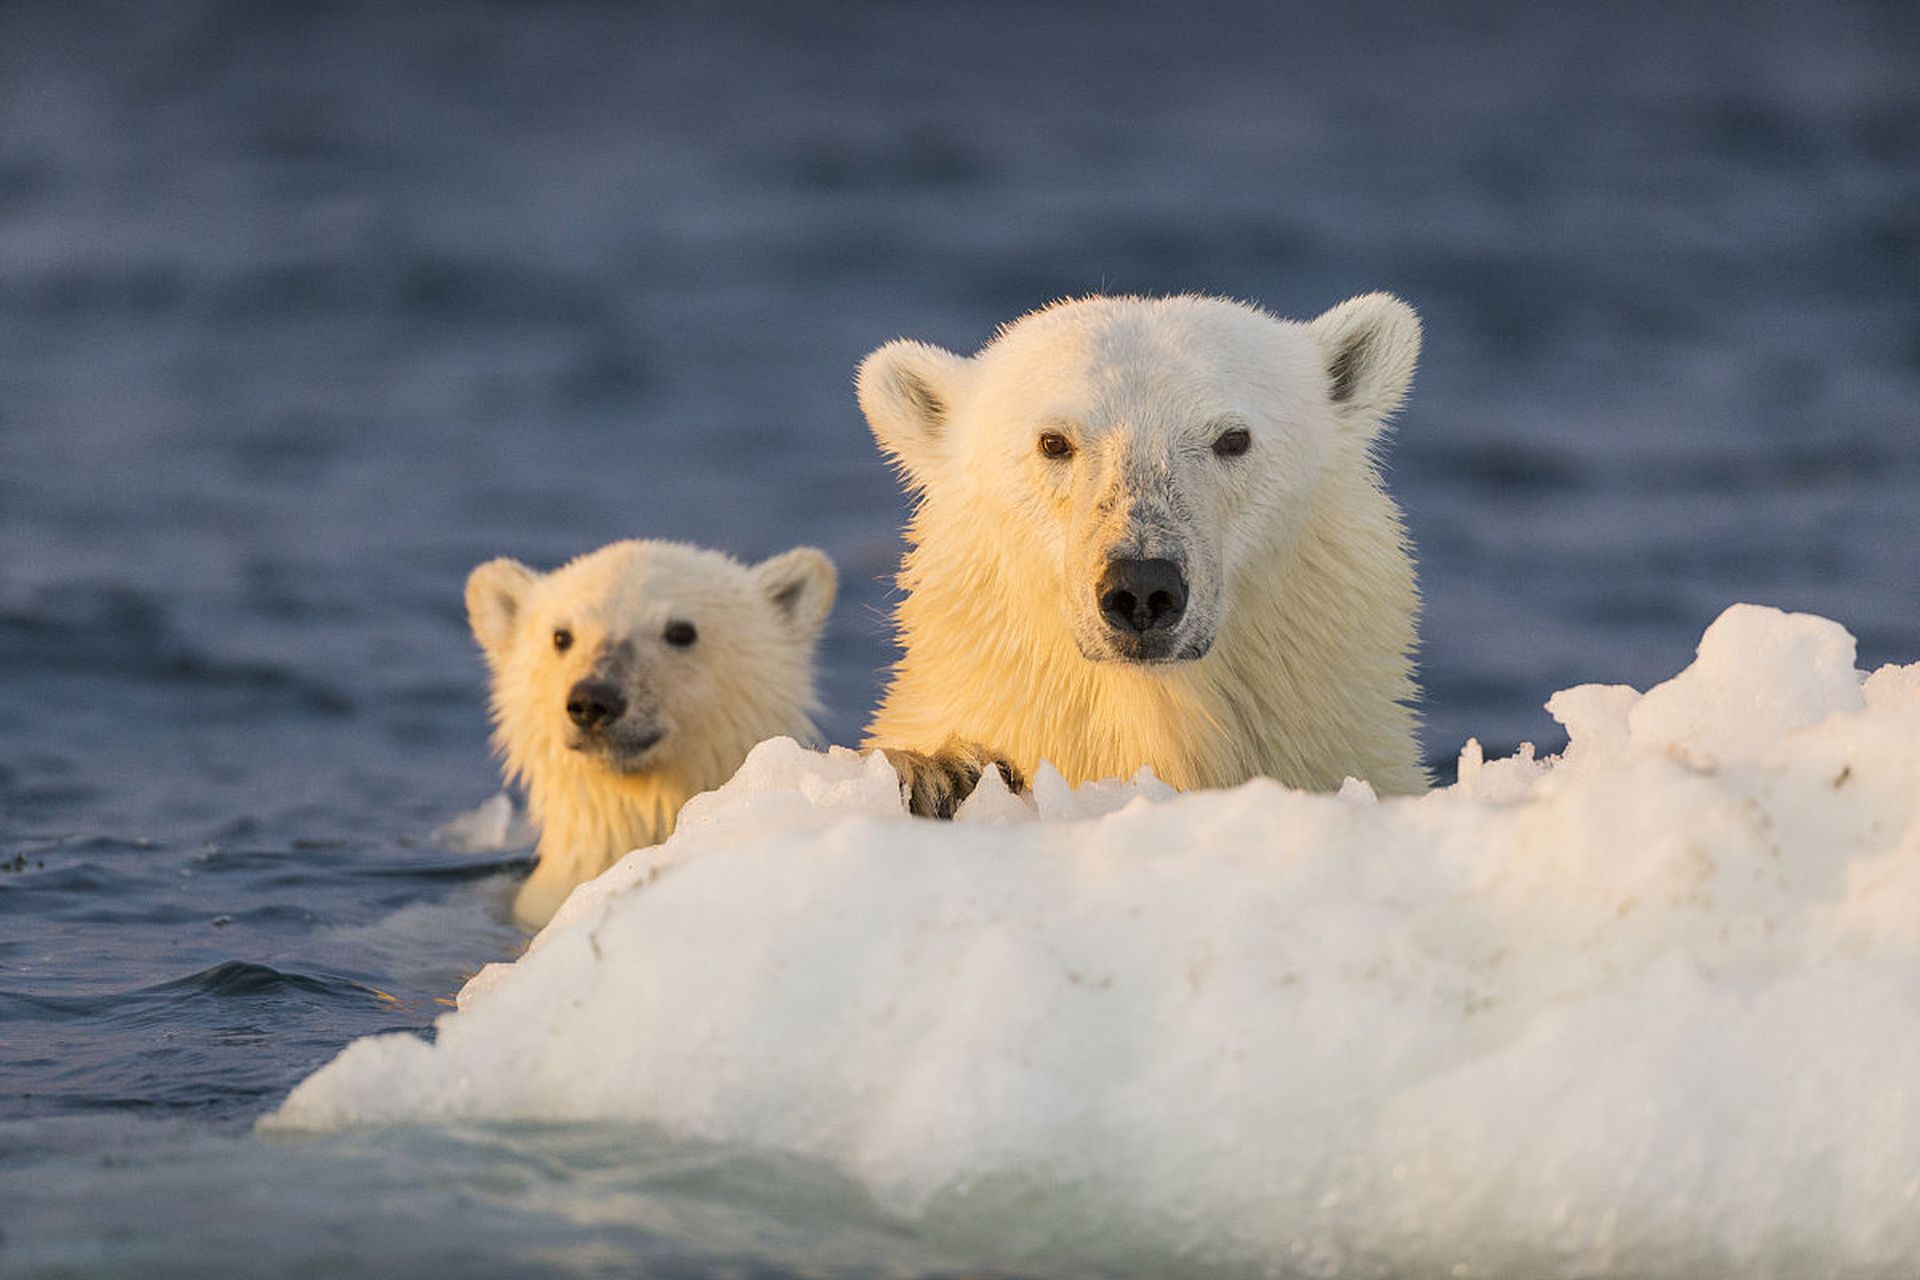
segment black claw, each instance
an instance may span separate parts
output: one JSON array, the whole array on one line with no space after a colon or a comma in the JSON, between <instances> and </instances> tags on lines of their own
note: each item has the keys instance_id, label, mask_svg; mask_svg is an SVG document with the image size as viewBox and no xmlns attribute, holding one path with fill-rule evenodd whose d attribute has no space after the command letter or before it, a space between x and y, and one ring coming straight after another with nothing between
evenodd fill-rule
<instances>
[{"instance_id":1,"label":"black claw","mask_svg":"<svg viewBox=\"0 0 1920 1280\"><path fill-rule=\"evenodd\" d=\"M898 749L887 749L886 753L900 778L903 798L910 814L949 821L976 788L986 764L990 763L999 770L1009 789L1016 792L1025 789L1020 773L1009 763L974 747L964 745L930 754Z\"/></svg>"}]
</instances>

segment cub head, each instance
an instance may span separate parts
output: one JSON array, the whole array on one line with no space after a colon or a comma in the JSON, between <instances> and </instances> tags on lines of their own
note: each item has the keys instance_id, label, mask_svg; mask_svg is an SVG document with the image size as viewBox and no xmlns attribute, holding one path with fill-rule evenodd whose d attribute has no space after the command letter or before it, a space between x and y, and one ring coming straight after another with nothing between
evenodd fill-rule
<instances>
[{"instance_id":1,"label":"cub head","mask_svg":"<svg viewBox=\"0 0 1920 1280\"><path fill-rule=\"evenodd\" d=\"M470 624L490 669L496 736L511 775L536 786L543 770L584 767L624 776L672 770L704 787L719 786L758 740L779 734L811 734L813 646L836 596L836 572L824 553L803 546L749 567L721 553L660 541L624 541L601 548L546 574L504 557L479 565L468 578L466 600Z\"/></svg>"},{"instance_id":2,"label":"cub head","mask_svg":"<svg viewBox=\"0 0 1920 1280\"><path fill-rule=\"evenodd\" d=\"M1370 484L1372 441L1406 394L1420 344L1420 325L1410 306L1382 293L1345 302L1308 324L1281 321L1251 306L1211 297L1089 298L1059 303L1013 322L974 358L902 339L869 355L857 376L860 403L878 441L921 501L914 528L924 555L930 539L964 539L964 530L984 530L1021 590L1058 600L1058 621L1089 661L1158 664L1202 659L1227 619L1233 579L1245 572L1272 572L1332 473Z\"/></svg>"}]
</instances>

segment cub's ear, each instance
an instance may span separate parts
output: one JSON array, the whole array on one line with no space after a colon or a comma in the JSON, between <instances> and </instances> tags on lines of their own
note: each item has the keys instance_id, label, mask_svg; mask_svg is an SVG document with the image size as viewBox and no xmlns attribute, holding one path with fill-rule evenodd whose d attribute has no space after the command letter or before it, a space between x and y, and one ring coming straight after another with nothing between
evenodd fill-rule
<instances>
[{"instance_id":1,"label":"cub's ear","mask_svg":"<svg viewBox=\"0 0 1920 1280\"><path fill-rule=\"evenodd\" d=\"M510 642L527 591L539 576L525 565L509 558L497 558L480 565L471 572L466 584L466 600L469 620L474 636L487 656L493 660L503 653Z\"/></svg>"},{"instance_id":2,"label":"cub's ear","mask_svg":"<svg viewBox=\"0 0 1920 1280\"><path fill-rule=\"evenodd\" d=\"M862 362L856 377L858 400L877 442L915 488L924 488L927 475L943 454L951 409L971 375L970 361L942 348L902 338L877 349Z\"/></svg>"},{"instance_id":3,"label":"cub's ear","mask_svg":"<svg viewBox=\"0 0 1920 1280\"><path fill-rule=\"evenodd\" d=\"M807 640L817 636L837 597L837 574L833 563L822 551L809 547L798 547L770 558L754 566L752 570L763 593L796 634Z\"/></svg>"},{"instance_id":4,"label":"cub's ear","mask_svg":"<svg viewBox=\"0 0 1920 1280\"><path fill-rule=\"evenodd\" d=\"M1307 328L1317 344L1328 383L1328 396L1338 417L1372 436L1402 404L1412 379L1421 343L1421 324L1411 306L1387 293L1373 293L1347 300L1311 322Z\"/></svg>"}]
</instances>

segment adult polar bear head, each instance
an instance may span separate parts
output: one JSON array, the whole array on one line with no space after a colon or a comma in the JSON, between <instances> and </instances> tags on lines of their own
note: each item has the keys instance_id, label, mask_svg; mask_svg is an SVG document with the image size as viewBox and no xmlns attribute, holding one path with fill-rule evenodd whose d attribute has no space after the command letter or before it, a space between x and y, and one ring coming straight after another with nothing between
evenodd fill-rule
<instances>
[{"instance_id":1,"label":"adult polar bear head","mask_svg":"<svg viewBox=\"0 0 1920 1280\"><path fill-rule=\"evenodd\" d=\"M1225 786L1264 774L1303 787L1336 787L1350 774L1392 793L1425 787L1410 709L1417 595L1400 514L1381 486L1374 455L1380 432L1407 392L1419 349L1420 323L1405 302L1372 293L1300 325L1222 298L1088 298L1058 303L1009 324L974 358L903 339L875 351L859 370L859 400L877 438L916 495L898 619L904 657L869 734L873 744L936 753L951 739L976 744L1025 772L1047 759L1074 781L1131 773L1146 764L1175 786Z\"/></svg>"}]
</instances>

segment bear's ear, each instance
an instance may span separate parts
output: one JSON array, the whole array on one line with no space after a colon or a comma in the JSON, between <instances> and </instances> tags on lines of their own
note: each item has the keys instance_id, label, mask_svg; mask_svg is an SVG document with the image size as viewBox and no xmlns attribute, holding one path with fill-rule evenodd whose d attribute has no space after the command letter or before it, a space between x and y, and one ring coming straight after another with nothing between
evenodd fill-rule
<instances>
[{"instance_id":1,"label":"bear's ear","mask_svg":"<svg viewBox=\"0 0 1920 1280\"><path fill-rule=\"evenodd\" d=\"M466 600L469 620L474 636L489 658L495 658L504 652L511 640L525 594L539 575L520 562L507 558L498 558L482 564L472 571L466 584Z\"/></svg>"},{"instance_id":2,"label":"bear's ear","mask_svg":"<svg viewBox=\"0 0 1920 1280\"><path fill-rule=\"evenodd\" d=\"M877 349L862 362L856 380L858 400L877 441L915 487L924 487L925 477L942 454L951 410L971 371L969 360L938 347L902 338Z\"/></svg>"},{"instance_id":3,"label":"bear's ear","mask_svg":"<svg viewBox=\"0 0 1920 1280\"><path fill-rule=\"evenodd\" d=\"M1371 435L1399 408L1411 383L1421 343L1421 324L1412 307L1387 293L1372 293L1348 300L1313 320L1307 328L1317 344L1327 379L1328 397L1338 417Z\"/></svg>"},{"instance_id":4,"label":"bear's ear","mask_svg":"<svg viewBox=\"0 0 1920 1280\"><path fill-rule=\"evenodd\" d=\"M809 547L798 547L763 561L752 570L763 593L796 634L810 640L820 631L835 601L837 593L837 574L833 563L822 551Z\"/></svg>"}]
</instances>

